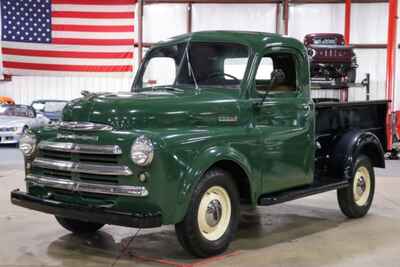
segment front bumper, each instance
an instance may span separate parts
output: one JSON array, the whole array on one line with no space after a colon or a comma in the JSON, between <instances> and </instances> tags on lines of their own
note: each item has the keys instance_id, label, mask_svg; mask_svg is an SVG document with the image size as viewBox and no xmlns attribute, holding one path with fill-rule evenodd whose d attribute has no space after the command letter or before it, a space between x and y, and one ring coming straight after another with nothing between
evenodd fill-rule
<instances>
[{"instance_id":1,"label":"front bumper","mask_svg":"<svg viewBox=\"0 0 400 267\"><path fill-rule=\"evenodd\" d=\"M84 206L57 201L49 199L44 199L30 195L17 189L11 192L11 202L15 205L42 212L52 214L57 216L98 223L140 228L149 228L161 226L162 222L161 213L134 213L122 212L108 209L108 208L92 206Z\"/></svg>"},{"instance_id":2,"label":"front bumper","mask_svg":"<svg viewBox=\"0 0 400 267\"><path fill-rule=\"evenodd\" d=\"M1 132L0 135L0 144L16 144L18 143L20 138L21 138L21 134L18 134L14 132Z\"/></svg>"}]
</instances>

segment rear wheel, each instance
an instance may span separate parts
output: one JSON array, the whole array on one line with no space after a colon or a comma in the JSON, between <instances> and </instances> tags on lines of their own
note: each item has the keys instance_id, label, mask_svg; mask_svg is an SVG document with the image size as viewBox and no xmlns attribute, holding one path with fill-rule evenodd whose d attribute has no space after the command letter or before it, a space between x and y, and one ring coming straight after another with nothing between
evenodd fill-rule
<instances>
[{"instance_id":1,"label":"rear wheel","mask_svg":"<svg viewBox=\"0 0 400 267\"><path fill-rule=\"evenodd\" d=\"M183 221L175 225L178 240L185 249L192 254L199 257L207 257L219 254L225 251L234 237L237 229L239 218L239 198L237 188L230 175L226 172L220 169L212 169L206 173L193 193L191 204Z\"/></svg>"},{"instance_id":2,"label":"rear wheel","mask_svg":"<svg viewBox=\"0 0 400 267\"><path fill-rule=\"evenodd\" d=\"M58 217L60 216L55 216L56 219L61 226L67 230L77 234L92 233L96 232L97 231L105 225L103 224L95 223L82 221L68 218Z\"/></svg>"},{"instance_id":3,"label":"rear wheel","mask_svg":"<svg viewBox=\"0 0 400 267\"><path fill-rule=\"evenodd\" d=\"M373 168L369 158L363 155L357 157L353 170L353 176L348 187L340 189L337 192L338 200L341 211L349 218L359 218L365 216L368 212L371 206L373 200L375 188L375 177Z\"/></svg>"}]
</instances>

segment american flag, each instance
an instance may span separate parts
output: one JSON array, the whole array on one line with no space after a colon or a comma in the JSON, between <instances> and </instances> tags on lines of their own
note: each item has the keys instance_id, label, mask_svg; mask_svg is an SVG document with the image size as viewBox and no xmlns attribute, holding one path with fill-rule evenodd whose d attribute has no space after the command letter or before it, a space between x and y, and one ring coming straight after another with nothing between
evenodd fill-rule
<instances>
[{"instance_id":1,"label":"american flag","mask_svg":"<svg viewBox=\"0 0 400 267\"><path fill-rule=\"evenodd\" d=\"M1 0L3 69L5 74L18 75L56 75L60 76L71 75L122 75L131 74L133 70L134 34L134 16L136 0Z\"/></svg>"}]
</instances>

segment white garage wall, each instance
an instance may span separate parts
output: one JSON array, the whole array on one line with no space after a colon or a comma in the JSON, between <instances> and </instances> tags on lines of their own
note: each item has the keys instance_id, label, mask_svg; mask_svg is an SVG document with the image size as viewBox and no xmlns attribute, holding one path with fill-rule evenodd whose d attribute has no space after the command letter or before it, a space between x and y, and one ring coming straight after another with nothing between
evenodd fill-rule
<instances>
[{"instance_id":1,"label":"white garage wall","mask_svg":"<svg viewBox=\"0 0 400 267\"><path fill-rule=\"evenodd\" d=\"M187 6L182 4L154 4L144 6L143 29L144 32L143 35L144 42L148 42L152 43L167 39L167 38L185 33L186 33L187 27L186 14Z\"/></svg>"},{"instance_id":2,"label":"white garage wall","mask_svg":"<svg viewBox=\"0 0 400 267\"><path fill-rule=\"evenodd\" d=\"M388 10L388 3L376 3L372 4L352 4L351 17L351 22L350 43L367 43L371 44L378 43L386 43L387 41Z\"/></svg>"},{"instance_id":3,"label":"white garage wall","mask_svg":"<svg viewBox=\"0 0 400 267\"><path fill-rule=\"evenodd\" d=\"M77 77L23 77L13 76L11 82L0 82L0 95L4 95L9 96L16 100L17 103L25 104L29 104L36 99L58 99L71 100L80 97L80 92L83 90L87 90L95 92L126 91L130 89L131 83L131 79L111 78L103 77L99 78Z\"/></svg>"},{"instance_id":4,"label":"white garage wall","mask_svg":"<svg viewBox=\"0 0 400 267\"><path fill-rule=\"evenodd\" d=\"M309 33L322 33L326 32L339 33L343 33L344 25L344 4L295 4L290 6L289 11L289 36L296 38L302 41L305 35Z\"/></svg>"},{"instance_id":5,"label":"white garage wall","mask_svg":"<svg viewBox=\"0 0 400 267\"><path fill-rule=\"evenodd\" d=\"M193 31L216 30L231 30L252 31L275 32L276 4L193 4L193 14L192 27Z\"/></svg>"}]
</instances>

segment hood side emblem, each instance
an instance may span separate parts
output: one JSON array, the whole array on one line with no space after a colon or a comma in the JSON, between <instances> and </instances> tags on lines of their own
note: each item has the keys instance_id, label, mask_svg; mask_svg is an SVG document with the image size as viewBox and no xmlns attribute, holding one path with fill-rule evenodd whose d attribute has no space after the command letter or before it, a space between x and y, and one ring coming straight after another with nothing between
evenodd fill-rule
<instances>
[{"instance_id":1,"label":"hood side emblem","mask_svg":"<svg viewBox=\"0 0 400 267\"><path fill-rule=\"evenodd\" d=\"M219 122L236 122L238 121L238 117L237 116L223 115L221 116L219 116L218 119Z\"/></svg>"}]
</instances>

